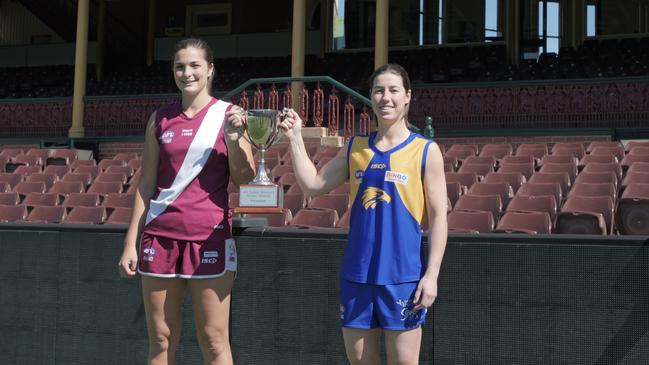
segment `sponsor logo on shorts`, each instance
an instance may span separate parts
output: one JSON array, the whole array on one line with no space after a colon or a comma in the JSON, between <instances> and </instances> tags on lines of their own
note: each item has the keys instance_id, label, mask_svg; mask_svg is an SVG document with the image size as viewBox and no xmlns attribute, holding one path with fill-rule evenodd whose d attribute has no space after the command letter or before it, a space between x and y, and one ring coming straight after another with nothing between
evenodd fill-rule
<instances>
[{"instance_id":1,"label":"sponsor logo on shorts","mask_svg":"<svg viewBox=\"0 0 649 365\"><path fill-rule=\"evenodd\" d=\"M207 251L203 252L203 257L201 261L202 264L214 264L218 262L218 258L219 256L218 251Z\"/></svg>"},{"instance_id":2,"label":"sponsor logo on shorts","mask_svg":"<svg viewBox=\"0 0 649 365\"><path fill-rule=\"evenodd\" d=\"M175 135L175 132L170 130L163 132L160 139L162 144L166 144L171 143Z\"/></svg>"},{"instance_id":3,"label":"sponsor logo on shorts","mask_svg":"<svg viewBox=\"0 0 649 365\"><path fill-rule=\"evenodd\" d=\"M220 230L224 228L225 227L221 224L216 224L218 225L214 225L213 228L215 230Z\"/></svg>"},{"instance_id":4,"label":"sponsor logo on shorts","mask_svg":"<svg viewBox=\"0 0 649 365\"><path fill-rule=\"evenodd\" d=\"M181 136L187 136L191 137L193 134L193 129L182 129L181 132Z\"/></svg>"},{"instance_id":5,"label":"sponsor logo on shorts","mask_svg":"<svg viewBox=\"0 0 649 365\"><path fill-rule=\"evenodd\" d=\"M392 182L402 184L407 184L408 180L408 175L406 174L394 171L386 171L385 178L384 180L387 182Z\"/></svg>"},{"instance_id":6,"label":"sponsor logo on shorts","mask_svg":"<svg viewBox=\"0 0 649 365\"><path fill-rule=\"evenodd\" d=\"M409 319L411 319L418 314L419 314L419 311L415 310L414 309L414 303L410 300L407 301L402 299L399 299L395 302L402 308L400 312L401 316L401 321L405 321Z\"/></svg>"},{"instance_id":7,"label":"sponsor logo on shorts","mask_svg":"<svg viewBox=\"0 0 649 365\"><path fill-rule=\"evenodd\" d=\"M154 258L156 251L153 247L145 247L143 250L143 255L142 259L145 261L152 262Z\"/></svg>"},{"instance_id":8,"label":"sponsor logo on shorts","mask_svg":"<svg viewBox=\"0 0 649 365\"><path fill-rule=\"evenodd\" d=\"M340 319L344 319L344 315L345 309L343 305L341 303L340 308Z\"/></svg>"}]
</instances>

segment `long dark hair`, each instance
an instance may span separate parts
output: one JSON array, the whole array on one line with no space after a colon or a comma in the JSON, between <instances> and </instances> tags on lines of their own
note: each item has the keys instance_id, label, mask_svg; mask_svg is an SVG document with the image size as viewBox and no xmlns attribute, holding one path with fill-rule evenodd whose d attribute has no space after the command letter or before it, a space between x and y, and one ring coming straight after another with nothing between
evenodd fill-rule
<instances>
[{"instance_id":1,"label":"long dark hair","mask_svg":"<svg viewBox=\"0 0 649 365\"><path fill-rule=\"evenodd\" d=\"M369 82L370 94L373 87L375 79L380 75L386 73L392 73L401 77L404 88L406 92L411 91L411 84L409 76L407 72L401 65L394 63L388 63L376 69L370 77ZM409 103L405 108L405 112L404 117L407 127L410 128L410 125L408 119L409 107ZM373 119L376 124L377 122L377 117L373 112Z\"/></svg>"},{"instance_id":2,"label":"long dark hair","mask_svg":"<svg viewBox=\"0 0 649 365\"><path fill-rule=\"evenodd\" d=\"M172 59L175 58L176 54L181 50L188 48L194 48L198 49L203 50L205 59L208 65L212 65L213 71L211 77L208 76L209 80L208 85L208 89L211 93L212 88L212 84L216 71L214 67L214 56L213 52L211 48L207 42L201 39L197 38L188 38L178 41L175 45L173 54Z\"/></svg>"}]
</instances>

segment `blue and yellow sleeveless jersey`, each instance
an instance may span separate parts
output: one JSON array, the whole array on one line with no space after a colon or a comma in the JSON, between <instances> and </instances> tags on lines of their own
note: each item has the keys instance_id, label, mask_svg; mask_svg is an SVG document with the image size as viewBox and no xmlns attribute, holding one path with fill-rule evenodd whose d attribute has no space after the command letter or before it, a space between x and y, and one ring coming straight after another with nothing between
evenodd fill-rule
<instances>
[{"instance_id":1,"label":"blue and yellow sleeveless jersey","mask_svg":"<svg viewBox=\"0 0 649 365\"><path fill-rule=\"evenodd\" d=\"M425 271L422 254L420 224L425 215L425 204L423 179L428 148L432 141L412 132L406 141L384 153L374 146L375 132L367 136L357 136L349 142L348 157L351 211L348 242L343 258L341 276L345 279L356 282L382 285L418 281Z\"/></svg>"}]
</instances>

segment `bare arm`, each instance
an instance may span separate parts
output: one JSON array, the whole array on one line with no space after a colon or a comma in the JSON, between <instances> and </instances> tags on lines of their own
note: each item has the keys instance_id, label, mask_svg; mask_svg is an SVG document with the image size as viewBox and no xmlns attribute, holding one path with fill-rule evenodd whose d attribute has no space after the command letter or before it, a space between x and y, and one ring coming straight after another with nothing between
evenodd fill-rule
<instances>
[{"instance_id":1,"label":"bare arm","mask_svg":"<svg viewBox=\"0 0 649 365\"><path fill-rule=\"evenodd\" d=\"M124 246L122 256L119 263L120 275L124 277L134 277L137 265L137 244L144 226L145 218L149 208L149 202L155 191L157 176L159 153L159 146L155 136L155 117L156 113L154 112L149 119L146 127L141 176L138 188L135 193L135 197L130 224L124 242Z\"/></svg>"},{"instance_id":2,"label":"bare arm","mask_svg":"<svg viewBox=\"0 0 649 365\"><path fill-rule=\"evenodd\" d=\"M429 251L427 267L423 277L421 279L415 297L415 301L419 307L429 307L434 301L437 296L437 281L447 241L447 197L442 155L437 144L431 144L426 158L426 168L424 178L425 197L428 216L428 224L429 228L428 237L428 243Z\"/></svg>"},{"instance_id":3,"label":"bare arm","mask_svg":"<svg viewBox=\"0 0 649 365\"><path fill-rule=\"evenodd\" d=\"M289 151L290 151L296 178L302 190L306 195L313 196L324 194L332 190L346 181L348 173L348 166L346 152L348 148L344 148L318 172L307 153L301 133L301 127L302 121L298 114L291 109L284 120L280 123L280 127L285 130L285 135L289 141Z\"/></svg>"},{"instance_id":4,"label":"bare arm","mask_svg":"<svg viewBox=\"0 0 649 365\"><path fill-rule=\"evenodd\" d=\"M243 126L243 111L238 106L234 106L231 111L226 113L228 119L225 126L226 142L228 149L228 160L231 180L237 185L239 185L250 182L254 177L255 174L254 159L250 143L244 138L240 138L242 135L241 131Z\"/></svg>"}]
</instances>

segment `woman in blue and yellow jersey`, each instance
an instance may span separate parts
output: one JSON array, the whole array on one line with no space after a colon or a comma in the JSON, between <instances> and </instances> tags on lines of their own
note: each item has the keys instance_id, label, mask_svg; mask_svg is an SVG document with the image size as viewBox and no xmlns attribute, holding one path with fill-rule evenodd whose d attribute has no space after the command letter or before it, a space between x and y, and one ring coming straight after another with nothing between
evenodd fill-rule
<instances>
[{"instance_id":1,"label":"woman in blue and yellow jersey","mask_svg":"<svg viewBox=\"0 0 649 365\"><path fill-rule=\"evenodd\" d=\"M421 327L424 322L427 308L432 305L437 295L437 280L446 243L447 233L446 211L447 199L442 156L439 148L434 142L408 130L407 114L411 97L410 80L405 70L397 64L387 64L377 69L370 79L372 107L377 121L377 132L352 138L341 152L318 172L308 157L301 135L301 118L291 109L281 124L288 138L296 177L303 191L312 196L326 193L349 179L350 184L351 215L348 241L341 267L340 290L340 305L344 340L348 359L353 364L380 364L380 335L384 332L388 364L418 364L421 339ZM423 219L428 219L428 254L422 251L421 226Z\"/></svg>"}]
</instances>

